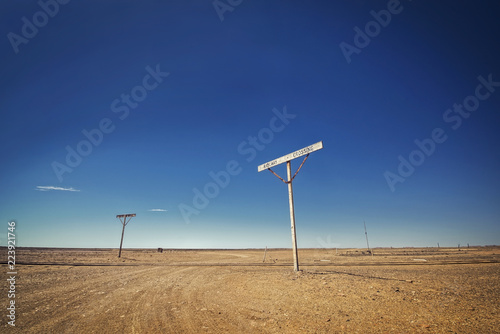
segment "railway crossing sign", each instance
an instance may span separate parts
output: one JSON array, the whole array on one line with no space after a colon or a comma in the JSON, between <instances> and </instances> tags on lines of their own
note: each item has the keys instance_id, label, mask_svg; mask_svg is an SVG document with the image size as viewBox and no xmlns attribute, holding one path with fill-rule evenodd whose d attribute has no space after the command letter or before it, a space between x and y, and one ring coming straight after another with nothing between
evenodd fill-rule
<instances>
[{"instance_id":1,"label":"railway crossing sign","mask_svg":"<svg viewBox=\"0 0 500 334\"><path fill-rule=\"evenodd\" d=\"M291 228L293 250L294 266L294 271L299 271L297 247L295 223L294 207L292 182L306 161L310 153L319 150L323 148L323 142L321 141L273 160L258 166L258 172L260 172L267 169L280 179L282 181L288 185L289 199L290 210ZM286 162L287 164L287 182L270 168ZM293 176L291 176L291 160L304 156L305 154L305 157L301 164Z\"/></svg>"},{"instance_id":2,"label":"railway crossing sign","mask_svg":"<svg viewBox=\"0 0 500 334\"><path fill-rule=\"evenodd\" d=\"M321 140L320 142L316 143L304 148L291 153L258 166L258 172L262 171L291 160L305 155L321 149L323 148L323 144Z\"/></svg>"}]
</instances>

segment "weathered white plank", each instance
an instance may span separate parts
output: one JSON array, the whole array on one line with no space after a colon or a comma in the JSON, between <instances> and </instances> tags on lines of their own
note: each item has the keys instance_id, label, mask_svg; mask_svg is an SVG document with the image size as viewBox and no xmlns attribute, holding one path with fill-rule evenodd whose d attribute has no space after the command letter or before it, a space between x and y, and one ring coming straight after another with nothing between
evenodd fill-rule
<instances>
[{"instance_id":1,"label":"weathered white plank","mask_svg":"<svg viewBox=\"0 0 500 334\"><path fill-rule=\"evenodd\" d=\"M311 145L291 153L263 164L258 166L258 172L265 170L294 159L305 155L323 148L323 142L321 141L319 142Z\"/></svg>"}]
</instances>

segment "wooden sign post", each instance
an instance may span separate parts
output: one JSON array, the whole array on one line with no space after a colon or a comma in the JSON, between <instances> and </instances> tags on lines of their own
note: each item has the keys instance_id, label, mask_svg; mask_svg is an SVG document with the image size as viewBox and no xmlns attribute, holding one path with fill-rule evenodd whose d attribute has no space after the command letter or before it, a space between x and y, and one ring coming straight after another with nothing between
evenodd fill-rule
<instances>
[{"instance_id":1,"label":"wooden sign post","mask_svg":"<svg viewBox=\"0 0 500 334\"><path fill-rule=\"evenodd\" d=\"M270 171L282 181L288 185L289 200L290 212L291 228L293 252L294 266L294 271L299 271L297 245L295 223L293 193L292 182L307 159L310 153L322 149L323 145L322 141L314 144L276 159L258 166L258 172L268 169ZM286 181L274 172L270 168L285 162L287 163L287 181ZM292 178L291 167L291 160L305 155L305 158Z\"/></svg>"},{"instance_id":2,"label":"wooden sign post","mask_svg":"<svg viewBox=\"0 0 500 334\"><path fill-rule=\"evenodd\" d=\"M131 218L136 216L136 214L125 214L121 215L117 215L116 218L119 218L123 226L122 230L120 246L119 253L118 257L120 258L121 256L123 239L124 235L125 226L130 222ZM127 222L127 218L129 218L128 220ZM122 220L123 217L123 222Z\"/></svg>"}]
</instances>

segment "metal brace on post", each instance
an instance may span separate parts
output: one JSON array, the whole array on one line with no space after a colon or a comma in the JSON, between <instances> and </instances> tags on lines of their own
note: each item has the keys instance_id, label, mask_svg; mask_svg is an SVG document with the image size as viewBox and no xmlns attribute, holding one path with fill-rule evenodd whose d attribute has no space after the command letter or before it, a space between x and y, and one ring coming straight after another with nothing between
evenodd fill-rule
<instances>
[{"instance_id":1,"label":"metal brace on post","mask_svg":"<svg viewBox=\"0 0 500 334\"><path fill-rule=\"evenodd\" d=\"M323 145L322 141L319 142L294 152L258 166L258 173L266 169L270 171L282 181L288 185L290 212L291 228L293 252L294 266L294 271L299 271L298 256L296 234L294 208L293 193L292 180L295 178L307 159L310 153L322 149ZM285 162L287 163L287 182L270 168ZM291 160L305 155L306 156L292 178L291 167Z\"/></svg>"},{"instance_id":2,"label":"metal brace on post","mask_svg":"<svg viewBox=\"0 0 500 334\"><path fill-rule=\"evenodd\" d=\"M120 246L118 258L122 257L121 256L123 239L124 235L125 226L130 222L131 218L136 216L136 214L125 214L121 215L117 215L116 218L120 218L119 219L123 226L122 230ZM127 222L127 218L129 218L128 220ZM122 220L123 217L123 222Z\"/></svg>"}]
</instances>

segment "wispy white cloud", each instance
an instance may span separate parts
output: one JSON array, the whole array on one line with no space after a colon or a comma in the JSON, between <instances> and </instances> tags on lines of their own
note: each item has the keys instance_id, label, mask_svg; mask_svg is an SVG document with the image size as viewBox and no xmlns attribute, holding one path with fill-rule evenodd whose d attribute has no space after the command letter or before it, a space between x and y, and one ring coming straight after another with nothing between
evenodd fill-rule
<instances>
[{"instance_id":1,"label":"wispy white cloud","mask_svg":"<svg viewBox=\"0 0 500 334\"><path fill-rule=\"evenodd\" d=\"M169 210L161 209L151 209L147 211L156 212L165 212Z\"/></svg>"},{"instance_id":2,"label":"wispy white cloud","mask_svg":"<svg viewBox=\"0 0 500 334\"><path fill-rule=\"evenodd\" d=\"M53 190L64 191L79 192L80 190L75 189L71 187L69 188L58 187L52 186L37 186L35 190L40 191L49 191Z\"/></svg>"}]
</instances>

